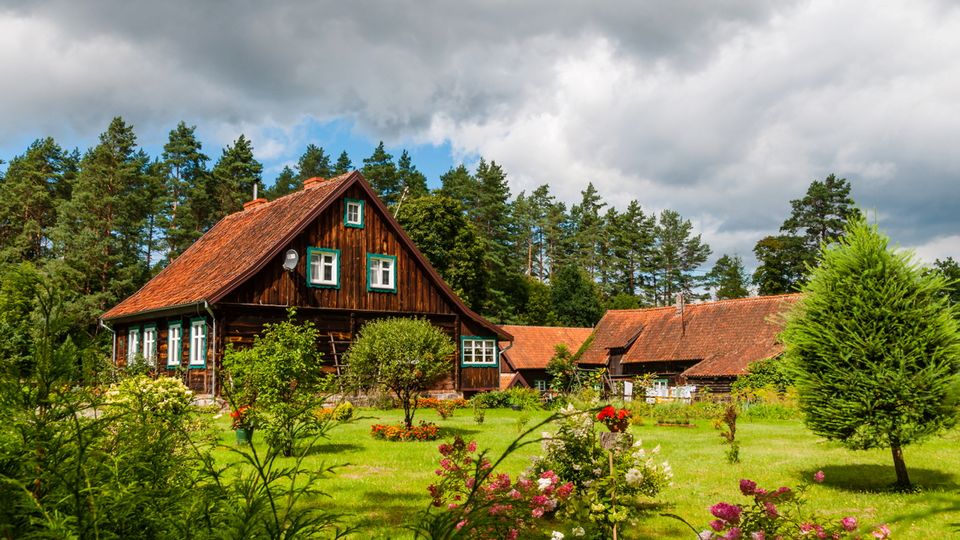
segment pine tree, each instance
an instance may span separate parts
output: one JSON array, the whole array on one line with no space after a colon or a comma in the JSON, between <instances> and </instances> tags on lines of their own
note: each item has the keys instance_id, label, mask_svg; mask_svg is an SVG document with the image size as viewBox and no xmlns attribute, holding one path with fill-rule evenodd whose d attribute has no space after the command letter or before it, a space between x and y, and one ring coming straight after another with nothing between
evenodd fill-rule
<instances>
[{"instance_id":1,"label":"pine tree","mask_svg":"<svg viewBox=\"0 0 960 540\"><path fill-rule=\"evenodd\" d=\"M397 173L399 188L402 197L411 198L423 197L429 193L426 178L413 164L410 156L407 150L403 150L397 164Z\"/></svg>"},{"instance_id":2,"label":"pine tree","mask_svg":"<svg viewBox=\"0 0 960 540\"><path fill-rule=\"evenodd\" d=\"M657 280L654 284L658 305L668 305L673 302L675 294L682 293L688 298L693 297L693 288L700 284L692 272L705 262L711 251L709 247L701 241L701 235L692 236L692 225L689 220L684 220L677 211L665 210L661 212L655 231L657 242L654 258L656 268L655 272Z\"/></svg>"},{"instance_id":3,"label":"pine tree","mask_svg":"<svg viewBox=\"0 0 960 540\"><path fill-rule=\"evenodd\" d=\"M598 322L603 313L602 305L595 285L583 271L577 267L568 265L557 269L550 287L552 311L556 316L559 324L563 326L592 327Z\"/></svg>"},{"instance_id":4,"label":"pine tree","mask_svg":"<svg viewBox=\"0 0 960 540\"><path fill-rule=\"evenodd\" d=\"M270 200L274 200L297 190L303 183L298 181L294 172L289 166L285 166L276 179L273 185L265 191L264 196Z\"/></svg>"},{"instance_id":5,"label":"pine tree","mask_svg":"<svg viewBox=\"0 0 960 540\"><path fill-rule=\"evenodd\" d=\"M399 199L401 187L399 183L398 173L392 155L385 151L384 144L381 140L370 157L364 159L362 173L383 202L390 207L395 206Z\"/></svg>"},{"instance_id":6,"label":"pine tree","mask_svg":"<svg viewBox=\"0 0 960 540\"><path fill-rule=\"evenodd\" d=\"M760 295L785 293L795 291L806 280L806 267L815 265L821 243L832 243L842 236L845 224L861 215L850 195L851 187L848 181L831 174L822 182L816 180L812 182L803 198L790 201L792 211L781 227L781 235L764 237L754 248L760 265L754 275L754 281L760 288Z\"/></svg>"},{"instance_id":7,"label":"pine tree","mask_svg":"<svg viewBox=\"0 0 960 540\"><path fill-rule=\"evenodd\" d=\"M575 229L573 237L575 262L582 268L586 270L592 280L598 277L601 254L601 244L604 232L601 211L606 205L591 182L581 193L581 202L571 208L571 220Z\"/></svg>"},{"instance_id":8,"label":"pine tree","mask_svg":"<svg viewBox=\"0 0 960 540\"><path fill-rule=\"evenodd\" d=\"M196 126L189 127L182 121L170 133L162 155L162 162L166 171L166 208L165 212L168 259L173 259L194 242L206 230L206 226L215 212L212 179L206 165L210 158L202 152L202 145L195 135Z\"/></svg>"},{"instance_id":9,"label":"pine tree","mask_svg":"<svg viewBox=\"0 0 960 540\"><path fill-rule=\"evenodd\" d=\"M478 197L479 189L478 182L464 165L460 164L457 168L452 168L440 177L441 182L440 193L459 202L471 220L476 220L475 211L478 205Z\"/></svg>"},{"instance_id":10,"label":"pine tree","mask_svg":"<svg viewBox=\"0 0 960 540\"><path fill-rule=\"evenodd\" d=\"M23 261L36 261L49 257L51 248L49 234L57 219L56 209L62 194L69 191L61 186L66 182L65 175L71 168L70 158L52 138L35 140L24 154L13 158L0 182L4 196L0 200L0 262L7 263Z\"/></svg>"},{"instance_id":11,"label":"pine tree","mask_svg":"<svg viewBox=\"0 0 960 540\"><path fill-rule=\"evenodd\" d=\"M850 449L891 448L898 487L911 487L903 455L903 447L937 434L957 424L960 407L960 330L956 319L957 309L944 294L948 283L938 274L926 272L907 254L890 249L889 240L860 216L850 222L845 235L832 245L825 245L819 268L813 269L809 282L803 287L804 295L790 315L782 337L786 345L787 358L795 367L796 383L806 424L818 435L837 441Z\"/></svg>"},{"instance_id":12,"label":"pine tree","mask_svg":"<svg viewBox=\"0 0 960 540\"><path fill-rule=\"evenodd\" d=\"M309 143L304 153L298 160L297 169L298 173L296 178L298 182L291 191L297 190L302 184L304 180L315 177L325 178L329 178L333 176L333 168L331 167L330 158L324 151L323 147L318 147Z\"/></svg>"},{"instance_id":13,"label":"pine tree","mask_svg":"<svg viewBox=\"0 0 960 540\"><path fill-rule=\"evenodd\" d=\"M749 296L748 286L749 280L740 257L725 255L719 258L712 269L706 274L705 284L715 290L715 296L717 300L743 298Z\"/></svg>"},{"instance_id":14,"label":"pine tree","mask_svg":"<svg viewBox=\"0 0 960 540\"><path fill-rule=\"evenodd\" d=\"M502 320L512 319L519 310L511 289L523 287L520 276L511 271L509 262L511 250L511 217L509 201L510 193L505 174L500 166L494 162L487 163L482 157L475 173L477 184L477 204L472 214L480 236L484 243L485 265L491 277L491 289L485 313L495 314Z\"/></svg>"},{"instance_id":15,"label":"pine tree","mask_svg":"<svg viewBox=\"0 0 960 540\"><path fill-rule=\"evenodd\" d=\"M637 200L632 200L616 222L615 226L608 233L611 237L615 259L618 263L616 270L617 286L614 290L618 293L636 297L639 305L656 303L653 298L641 298L640 294L647 288L648 277L653 270L653 263L655 244L656 219L654 215L646 216Z\"/></svg>"},{"instance_id":16,"label":"pine tree","mask_svg":"<svg viewBox=\"0 0 960 540\"><path fill-rule=\"evenodd\" d=\"M252 144L242 133L233 144L225 148L220 158L212 170L214 185L214 199L216 203L215 212L211 217L212 221L206 224L204 230L208 229L220 219L228 214L242 210L242 203L252 199L254 184L262 185L261 181L262 165L254 158Z\"/></svg>"},{"instance_id":17,"label":"pine tree","mask_svg":"<svg viewBox=\"0 0 960 540\"><path fill-rule=\"evenodd\" d=\"M342 151L338 158L338 159L334 166L333 173L335 176L345 174L353 170L353 165L346 151Z\"/></svg>"},{"instance_id":18,"label":"pine tree","mask_svg":"<svg viewBox=\"0 0 960 540\"><path fill-rule=\"evenodd\" d=\"M91 326L101 312L138 288L147 278L143 232L148 209L146 169L148 160L146 154L136 148L136 137L131 126L118 117L112 121L107 131L100 136L100 143L84 155L69 199L59 204L57 224L52 233L56 260L52 262L55 274L64 280L66 286L83 296L76 308L80 319Z\"/></svg>"}]
</instances>

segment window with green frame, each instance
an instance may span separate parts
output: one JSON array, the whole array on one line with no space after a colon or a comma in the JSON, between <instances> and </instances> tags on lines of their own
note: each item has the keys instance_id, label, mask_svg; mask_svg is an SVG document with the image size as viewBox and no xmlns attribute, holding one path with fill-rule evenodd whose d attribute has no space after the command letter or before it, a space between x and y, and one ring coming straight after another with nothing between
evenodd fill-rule
<instances>
[{"instance_id":1,"label":"window with green frame","mask_svg":"<svg viewBox=\"0 0 960 540\"><path fill-rule=\"evenodd\" d=\"M182 347L182 323L178 321L168 323L167 348L167 367L173 369L179 367L181 363Z\"/></svg>"},{"instance_id":2,"label":"window with green frame","mask_svg":"<svg viewBox=\"0 0 960 540\"><path fill-rule=\"evenodd\" d=\"M387 292L396 292L397 288L396 280L397 270L397 257L392 255L374 254L367 253L367 287L368 291Z\"/></svg>"},{"instance_id":3,"label":"window with green frame","mask_svg":"<svg viewBox=\"0 0 960 540\"><path fill-rule=\"evenodd\" d=\"M363 200L344 198L344 224L346 227L359 228L364 228L364 208L365 204Z\"/></svg>"},{"instance_id":4,"label":"window with green frame","mask_svg":"<svg viewBox=\"0 0 960 540\"><path fill-rule=\"evenodd\" d=\"M307 247L308 286L312 287L329 288L340 288L340 250L335 249L312 247Z\"/></svg>"},{"instance_id":5,"label":"window with green frame","mask_svg":"<svg viewBox=\"0 0 960 540\"><path fill-rule=\"evenodd\" d=\"M498 359L499 353L496 339L491 337L475 336L461 336L461 365L467 367L494 367L498 366Z\"/></svg>"},{"instance_id":6,"label":"window with green frame","mask_svg":"<svg viewBox=\"0 0 960 540\"><path fill-rule=\"evenodd\" d=\"M137 354L141 353L140 327L138 326L128 328L127 345L127 360L130 361L134 360Z\"/></svg>"},{"instance_id":7,"label":"window with green frame","mask_svg":"<svg viewBox=\"0 0 960 540\"><path fill-rule=\"evenodd\" d=\"M157 328L156 324L148 324L143 327L143 355L148 365L155 367L156 365L157 349Z\"/></svg>"},{"instance_id":8,"label":"window with green frame","mask_svg":"<svg viewBox=\"0 0 960 540\"><path fill-rule=\"evenodd\" d=\"M207 343L207 326L204 318L193 318L191 321L190 346L189 366L192 368L202 368L206 367Z\"/></svg>"}]
</instances>

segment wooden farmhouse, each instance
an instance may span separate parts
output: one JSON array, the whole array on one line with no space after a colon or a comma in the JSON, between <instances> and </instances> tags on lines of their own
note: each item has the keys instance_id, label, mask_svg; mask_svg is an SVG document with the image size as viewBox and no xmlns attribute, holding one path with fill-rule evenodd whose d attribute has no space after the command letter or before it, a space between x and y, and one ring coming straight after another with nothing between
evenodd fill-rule
<instances>
[{"instance_id":1,"label":"wooden farmhouse","mask_svg":"<svg viewBox=\"0 0 960 540\"><path fill-rule=\"evenodd\" d=\"M555 354L557 345L565 345L572 354L576 353L594 330L591 328L524 326L504 325L500 327L514 337L513 342L501 342L501 390L517 386L534 388L545 392L550 386L551 378L545 369Z\"/></svg>"},{"instance_id":2,"label":"wooden farmhouse","mask_svg":"<svg viewBox=\"0 0 960 540\"><path fill-rule=\"evenodd\" d=\"M654 374L654 392L662 392L676 386L691 385L714 392L728 392L736 377L745 373L750 363L780 355L784 349L776 337L782 329L783 315L798 299L798 294L749 298L656 308L608 311L597 325L592 339L578 359L578 364L583 368L606 367L611 379L627 379L646 374Z\"/></svg>"},{"instance_id":3,"label":"wooden farmhouse","mask_svg":"<svg viewBox=\"0 0 960 540\"><path fill-rule=\"evenodd\" d=\"M313 178L306 181L303 189L270 202L262 198L244 204L244 210L225 217L138 291L102 315L102 322L114 331L113 359L119 366L141 354L158 372L182 376L188 385L199 393L218 394L217 375L227 345L250 346L264 324L283 320L290 306L296 307L299 318L311 320L322 333L321 347L328 370L340 370L343 354L366 321L390 317L423 317L449 334L457 346L457 357L451 360L450 373L432 390L436 393L467 394L499 387L499 342L512 341L512 335L470 310L442 279L409 238L358 171L330 179Z\"/></svg>"}]
</instances>

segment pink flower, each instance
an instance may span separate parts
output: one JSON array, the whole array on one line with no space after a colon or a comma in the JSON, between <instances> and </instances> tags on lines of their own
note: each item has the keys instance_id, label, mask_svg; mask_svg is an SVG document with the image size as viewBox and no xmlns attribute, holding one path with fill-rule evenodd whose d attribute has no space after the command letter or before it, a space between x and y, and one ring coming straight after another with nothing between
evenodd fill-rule
<instances>
[{"instance_id":1,"label":"pink flower","mask_svg":"<svg viewBox=\"0 0 960 540\"><path fill-rule=\"evenodd\" d=\"M454 509L458 508L458 505L455 503L449 503L448 505L448 509Z\"/></svg>"},{"instance_id":2,"label":"pink flower","mask_svg":"<svg viewBox=\"0 0 960 540\"><path fill-rule=\"evenodd\" d=\"M725 527L725 522L719 519L715 519L709 523L709 526L714 530L718 532L723 530Z\"/></svg>"},{"instance_id":3,"label":"pink flower","mask_svg":"<svg viewBox=\"0 0 960 540\"><path fill-rule=\"evenodd\" d=\"M742 509L738 506L723 502L720 502L710 508L711 514L718 518L730 523L735 524L739 523L740 516Z\"/></svg>"},{"instance_id":4,"label":"pink flower","mask_svg":"<svg viewBox=\"0 0 960 540\"><path fill-rule=\"evenodd\" d=\"M757 485L756 483L748 479L740 479L740 489L742 494L746 496L752 495L756 493Z\"/></svg>"},{"instance_id":5,"label":"pink flower","mask_svg":"<svg viewBox=\"0 0 960 540\"><path fill-rule=\"evenodd\" d=\"M516 540L520 532L516 529L510 529L507 534L507 540Z\"/></svg>"},{"instance_id":6,"label":"pink flower","mask_svg":"<svg viewBox=\"0 0 960 540\"><path fill-rule=\"evenodd\" d=\"M477 447L477 445L476 441L472 441L466 446L467 451L471 453L476 451Z\"/></svg>"},{"instance_id":7,"label":"pink flower","mask_svg":"<svg viewBox=\"0 0 960 540\"><path fill-rule=\"evenodd\" d=\"M812 531L815 529L815 525L811 523L807 522L800 525L800 531L803 533L807 533Z\"/></svg>"},{"instance_id":8,"label":"pink flower","mask_svg":"<svg viewBox=\"0 0 960 540\"><path fill-rule=\"evenodd\" d=\"M767 516L771 518L775 518L779 515L776 505L771 502L765 502L764 505Z\"/></svg>"},{"instance_id":9,"label":"pink flower","mask_svg":"<svg viewBox=\"0 0 960 540\"><path fill-rule=\"evenodd\" d=\"M557 490L557 496L561 498L565 498L569 496L572 492L574 488L573 482L567 482L559 487Z\"/></svg>"},{"instance_id":10,"label":"pink flower","mask_svg":"<svg viewBox=\"0 0 960 540\"><path fill-rule=\"evenodd\" d=\"M508 496L512 499L516 500L521 498L521 495L519 491L515 489L512 489L508 494Z\"/></svg>"},{"instance_id":11,"label":"pink flower","mask_svg":"<svg viewBox=\"0 0 960 540\"><path fill-rule=\"evenodd\" d=\"M476 479L474 478L468 478L465 483L466 487L472 489L476 483Z\"/></svg>"},{"instance_id":12,"label":"pink flower","mask_svg":"<svg viewBox=\"0 0 960 540\"><path fill-rule=\"evenodd\" d=\"M737 540L741 538L741 531L738 527L734 527L729 530L724 538L727 540Z\"/></svg>"},{"instance_id":13,"label":"pink flower","mask_svg":"<svg viewBox=\"0 0 960 540\"><path fill-rule=\"evenodd\" d=\"M818 470L813 476L813 480L817 483L822 483L824 480L825 476L823 471L822 470Z\"/></svg>"},{"instance_id":14,"label":"pink flower","mask_svg":"<svg viewBox=\"0 0 960 540\"><path fill-rule=\"evenodd\" d=\"M458 530L459 530L464 526L467 524L467 520L461 520L461 521L457 523L455 528Z\"/></svg>"},{"instance_id":15,"label":"pink flower","mask_svg":"<svg viewBox=\"0 0 960 540\"><path fill-rule=\"evenodd\" d=\"M439 451L442 455L446 456L451 454L453 452L453 448L450 444L444 443L440 445L439 446Z\"/></svg>"},{"instance_id":16,"label":"pink flower","mask_svg":"<svg viewBox=\"0 0 960 540\"><path fill-rule=\"evenodd\" d=\"M549 499L545 496L541 495L537 495L532 498L531 501L534 505L538 506L542 506L546 504L548 500Z\"/></svg>"},{"instance_id":17,"label":"pink flower","mask_svg":"<svg viewBox=\"0 0 960 540\"><path fill-rule=\"evenodd\" d=\"M765 532L762 530L754 532L751 535L751 540L766 540Z\"/></svg>"},{"instance_id":18,"label":"pink flower","mask_svg":"<svg viewBox=\"0 0 960 540\"><path fill-rule=\"evenodd\" d=\"M841 525L846 531L850 532L855 530L858 526L858 522L856 518L851 516L849 516L840 520Z\"/></svg>"},{"instance_id":19,"label":"pink flower","mask_svg":"<svg viewBox=\"0 0 960 540\"><path fill-rule=\"evenodd\" d=\"M532 516L538 518L542 517L544 513L544 509L540 507L536 508L531 512Z\"/></svg>"},{"instance_id":20,"label":"pink flower","mask_svg":"<svg viewBox=\"0 0 960 540\"><path fill-rule=\"evenodd\" d=\"M885 523L871 533L873 537L879 540L884 540L890 537L891 532L889 528Z\"/></svg>"}]
</instances>

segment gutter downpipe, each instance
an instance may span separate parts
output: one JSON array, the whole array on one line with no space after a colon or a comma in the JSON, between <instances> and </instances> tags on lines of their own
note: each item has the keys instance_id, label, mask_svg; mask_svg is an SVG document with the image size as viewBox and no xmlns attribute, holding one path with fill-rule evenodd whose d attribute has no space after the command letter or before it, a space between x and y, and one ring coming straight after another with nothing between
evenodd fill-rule
<instances>
[{"instance_id":1,"label":"gutter downpipe","mask_svg":"<svg viewBox=\"0 0 960 540\"><path fill-rule=\"evenodd\" d=\"M217 322L213 312L207 300L203 300L204 308L211 318L213 327L213 336L212 343L214 346L212 356L211 354L212 359L213 369L211 385L211 392L212 398L216 403L217 366L216 361L217 351L216 347L217 327Z\"/></svg>"},{"instance_id":2,"label":"gutter downpipe","mask_svg":"<svg viewBox=\"0 0 960 540\"><path fill-rule=\"evenodd\" d=\"M116 357L117 339L116 332L101 319L99 319L100 326L107 330L111 332L112 336L112 352L111 361L115 366L117 361Z\"/></svg>"}]
</instances>

